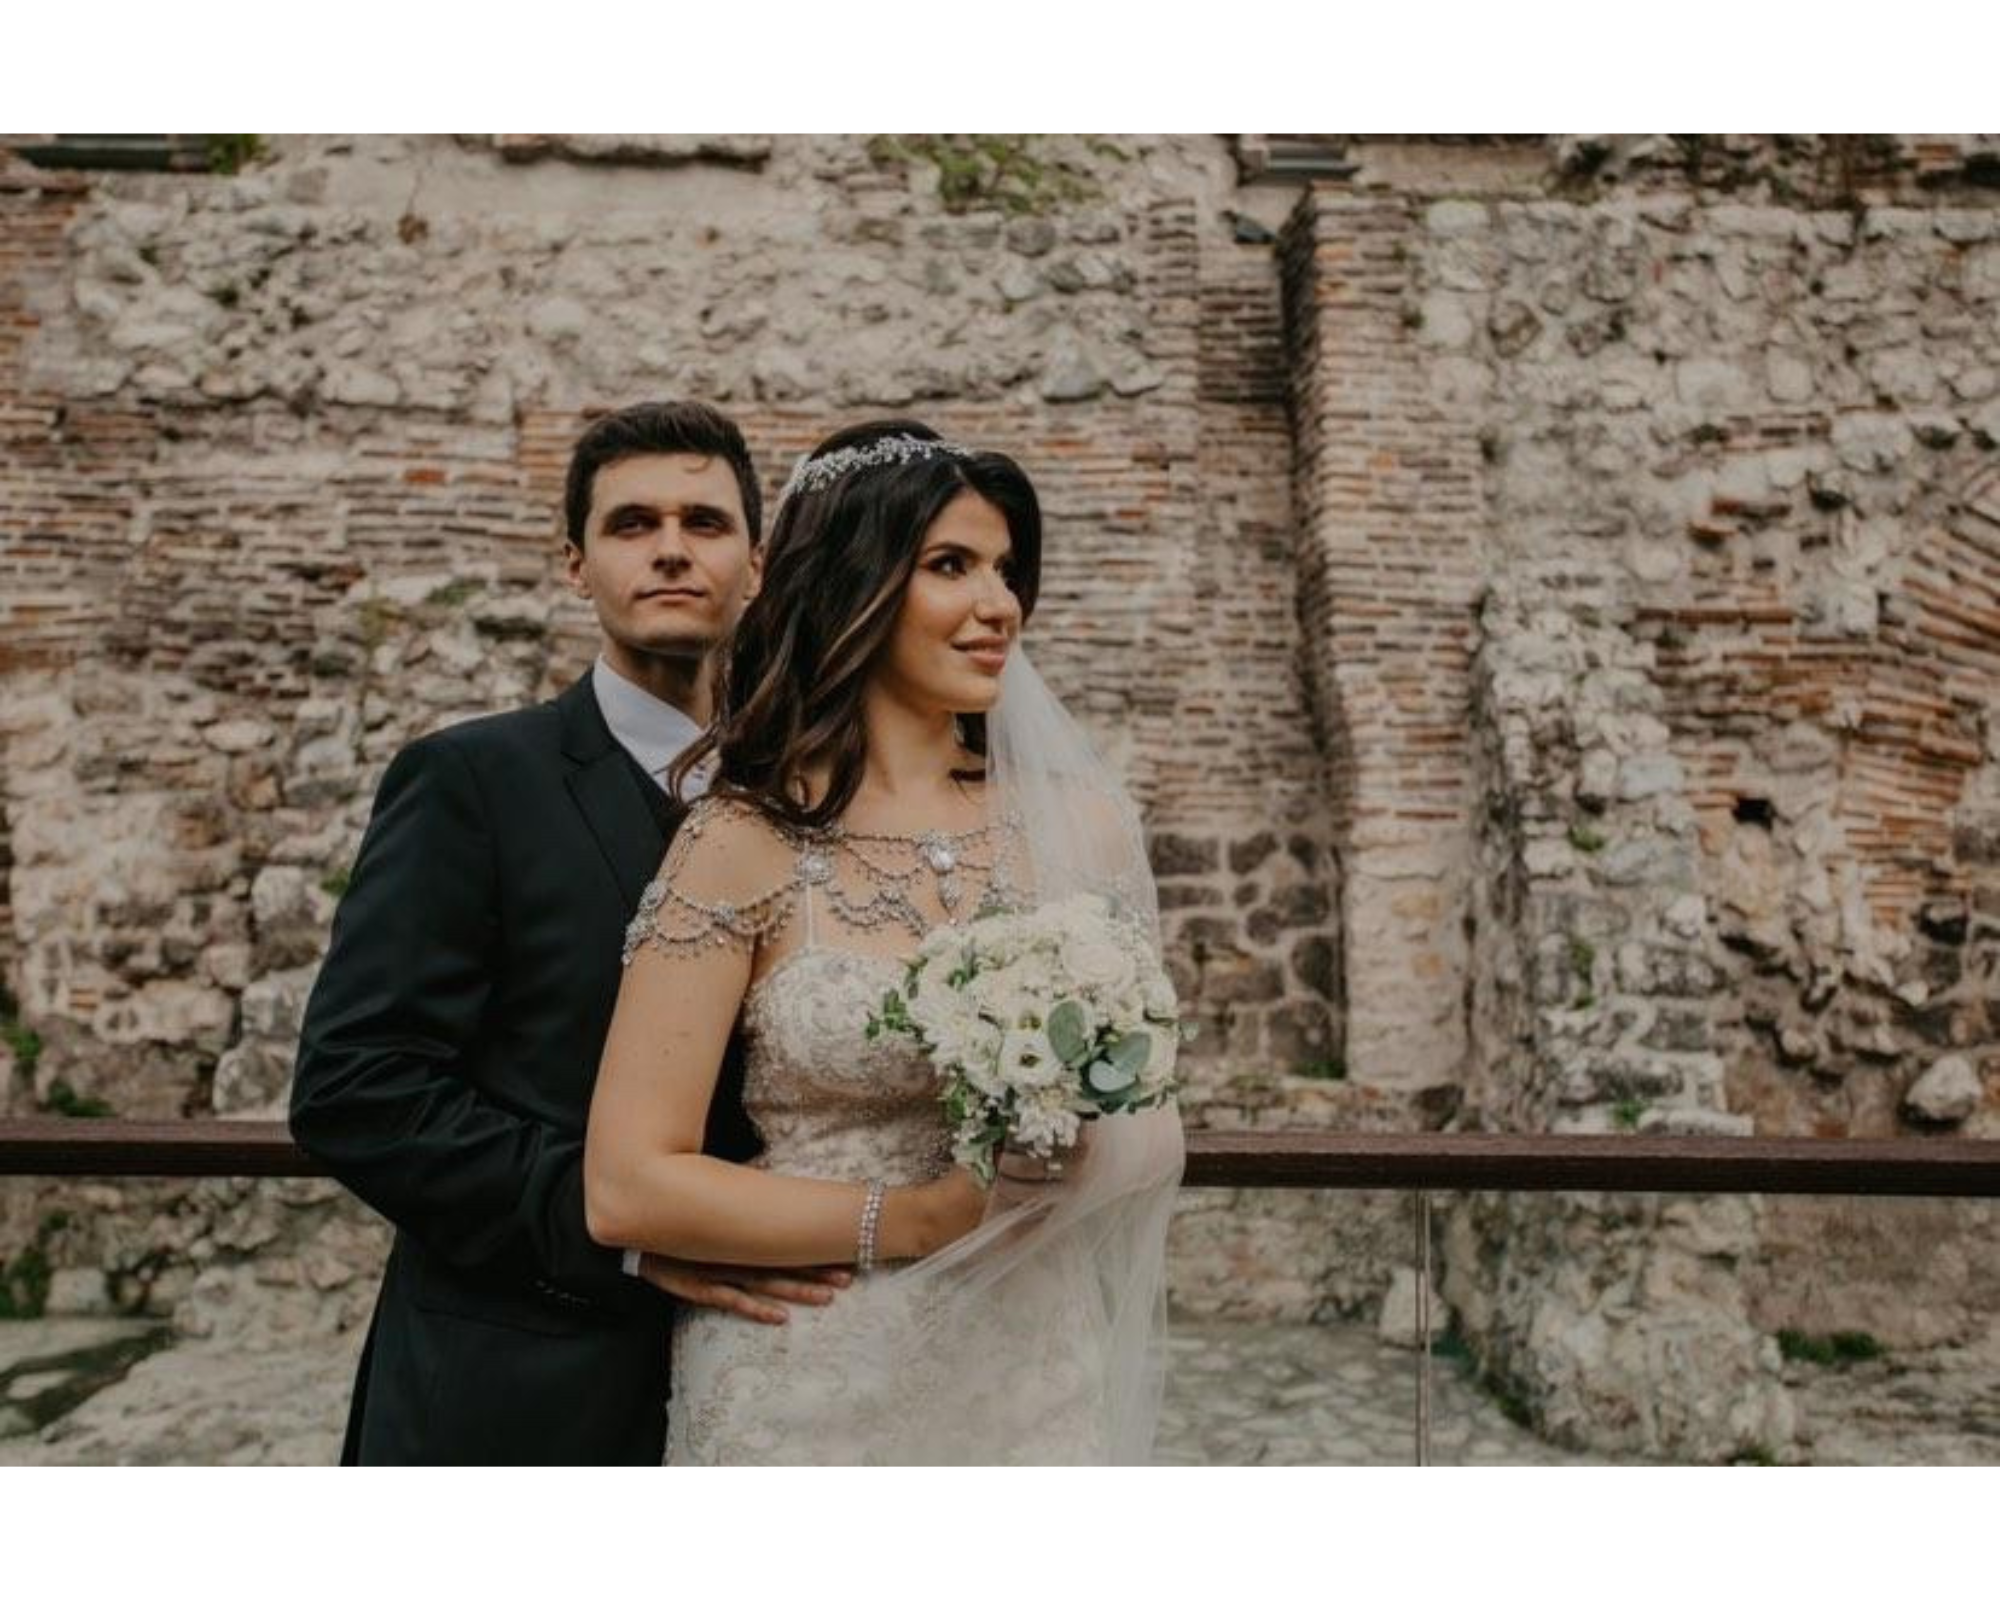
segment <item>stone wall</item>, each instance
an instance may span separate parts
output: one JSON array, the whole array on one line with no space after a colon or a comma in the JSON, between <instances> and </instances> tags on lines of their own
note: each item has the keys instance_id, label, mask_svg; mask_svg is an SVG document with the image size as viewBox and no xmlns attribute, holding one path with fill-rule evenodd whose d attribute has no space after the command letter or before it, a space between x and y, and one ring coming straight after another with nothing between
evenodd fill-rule
<instances>
[{"instance_id":1,"label":"stone wall","mask_svg":"<svg viewBox=\"0 0 2000 1600\"><path fill-rule=\"evenodd\" d=\"M1193 1116L1273 1102L1284 1071L1332 1059L1336 960L1327 927L1336 878L1316 797L1321 771L1300 689L1279 304L1271 251L1238 241L1218 211L1233 181L1225 143L1025 142L982 205L960 203L947 149L852 139L645 144L299 139L242 176L10 174L0 538L7 681L8 982L45 1048L8 1088L18 1113L96 1100L125 1115L279 1115L298 1017L375 780L396 746L437 723L554 692L589 660L589 614L554 585L554 510L569 442L591 408L672 392L714 398L740 418L776 487L798 450L855 413L908 412L1020 455L1044 494L1051 534L1033 643L1040 663L1134 781L1153 830L1179 975L1202 1030L1189 1059ZM141 1236L115 1243L75 1207L58 1258L122 1283L135 1257L186 1258L188 1238L146 1233L165 1191L144 1185L128 1206ZM62 1197L9 1185L7 1212L21 1237ZM201 1208L265 1209L253 1195L203 1188ZM293 1249L259 1225L255 1271ZM1233 1239L1254 1228L1227 1200L1216 1223ZM1266 1290L1294 1316L1315 1300Z\"/></svg>"},{"instance_id":2,"label":"stone wall","mask_svg":"<svg viewBox=\"0 0 2000 1600\"><path fill-rule=\"evenodd\" d=\"M1357 1072L1418 1077L1442 1057L1467 1094L1456 1126L1606 1132L1891 1134L1902 1128L2000 1132L1993 1025L2000 938L1991 844L2000 672L2000 519L1995 519L2000 211L1989 204L1820 211L1657 193L1576 201L1383 198L1313 194L1292 226L1309 652L1320 652L1316 705L1353 787L1335 786L1335 846L1348 892L1342 943L1375 950L1373 982L1350 960L1349 995L1374 994L1373 1059L1358 999L1346 1019ZM1970 1262L2000 1259L2000 1216L1989 1206L1891 1204L1896 1219L1852 1224L1867 1209L1723 1202L1656 1205L1523 1198L1464 1207L1454 1221L1447 1285L1493 1374L1573 1435L1708 1455L1781 1436L1788 1425L1761 1329L1860 1325L1907 1343L1970 1336L2000 1308ZM1375 910L1419 901L1448 914L1398 925ZM1468 1011L1419 1004L1440 971ZM1921 1268L1887 1244L1922 1238Z\"/></svg>"},{"instance_id":3,"label":"stone wall","mask_svg":"<svg viewBox=\"0 0 2000 1600\"><path fill-rule=\"evenodd\" d=\"M1018 453L1045 494L1051 531L1037 658L1129 774L1148 814L1176 974L1199 1022L1186 1105L1195 1126L1903 1134L2000 1132L2000 457L2000 143L1984 138L1348 140L1348 178L1300 190L1267 140L523 139L283 139L241 175L62 173L0 163L0 957L14 1010L43 1043L7 1084L14 1115L105 1102L123 1115L277 1115L301 1007L377 775L400 742L440 722L552 693L589 659L590 616L552 583L556 497L567 446L590 409L673 392L714 398L742 420L774 485L807 442L856 413L909 412ZM1785 1439L1772 1331L1858 1327L1905 1346L1967 1340L2000 1309L1991 1205L1516 1198L1443 1206L1444 1291L1488 1378L1577 1441L1714 1456ZM0 1186L0 1254L40 1232L67 1304L171 1307L197 1328L338 1327L366 1309L381 1230L325 1185L14 1185ZM1405 1197L1196 1193L1176 1225L1176 1297L1191 1311L1293 1317L1373 1313L1410 1249Z\"/></svg>"}]
</instances>

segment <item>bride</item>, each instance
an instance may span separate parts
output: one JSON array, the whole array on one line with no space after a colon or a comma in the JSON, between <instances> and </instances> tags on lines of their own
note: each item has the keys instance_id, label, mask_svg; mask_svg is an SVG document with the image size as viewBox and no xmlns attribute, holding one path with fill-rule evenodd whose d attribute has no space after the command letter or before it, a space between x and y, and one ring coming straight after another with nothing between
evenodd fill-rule
<instances>
[{"instance_id":1,"label":"bride","mask_svg":"<svg viewBox=\"0 0 2000 1600\"><path fill-rule=\"evenodd\" d=\"M769 1326L684 1307L673 1331L669 1463L1145 1462L1150 1453L1164 1371L1164 1238L1183 1159L1180 1123L1171 1107L1102 1118L1063 1162L1008 1156L991 1192L955 1166L929 1062L905 1039L868 1040L867 1017L930 928L1090 890L1157 936L1156 899L1132 802L1022 656L1017 640L1039 590L1041 517L1033 486L1009 457L956 445L917 423L891 421L836 432L798 466L776 516L761 582L722 663L715 724L674 769L711 773L626 935L626 972L592 1101L584 1164L588 1226L600 1243L700 1261L779 1267L853 1264L853 1283ZM745 1045L743 1099L766 1148L741 1167L701 1154L702 1133L727 1042L739 1028Z\"/></svg>"}]
</instances>

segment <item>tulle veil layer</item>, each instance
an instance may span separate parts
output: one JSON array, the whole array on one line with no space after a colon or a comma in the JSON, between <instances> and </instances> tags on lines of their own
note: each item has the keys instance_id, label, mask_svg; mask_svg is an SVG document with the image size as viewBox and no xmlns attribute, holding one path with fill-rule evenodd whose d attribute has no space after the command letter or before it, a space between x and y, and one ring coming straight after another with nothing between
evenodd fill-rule
<instances>
[{"instance_id":1,"label":"tulle veil layer","mask_svg":"<svg viewBox=\"0 0 2000 1600\"><path fill-rule=\"evenodd\" d=\"M1164 1384L1166 1344L1165 1242L1183 1167L1184 1143L1178 1111L1171 1105L1088 1123L1084 1142L1055 1177L1031 1183L1001 1178L983 1224L946 1250L900 1270L870 1357L883 1384L898 1391L898 1440L880 1442L887 1459L924 1463L1019 1461L1142 1464L1150 1459ZM1022 822L1037 904L1084 891L1101 895L1159 944L1157 894L1135 805L1125 787L1019 650L1006 667L1000 698L988 718L989 791L996 811L1012 811Z\"/></svg>"}]
</instances>

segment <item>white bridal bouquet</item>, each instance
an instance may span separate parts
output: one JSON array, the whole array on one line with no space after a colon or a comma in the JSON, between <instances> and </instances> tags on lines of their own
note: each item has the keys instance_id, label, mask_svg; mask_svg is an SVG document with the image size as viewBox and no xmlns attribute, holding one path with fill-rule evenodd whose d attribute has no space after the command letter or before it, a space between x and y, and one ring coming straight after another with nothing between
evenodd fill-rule
<instances>
[{"instance_id":1,"label":"white bridal bouquet","mask_svg":"<svg viewBox=\"0 0 2000 1600\"><path fill-rule=\"evenodd\" d=\"M901 986L887 991L867 1025L867 1038L899 1033L916 1039L935 1065L957 1161L990 1184L1004 1143L1046 1159L1074 1145L1085 1119L1159 1105L1174 1095L1177 1051L1183 1036L1176 993L1148 938L1099 896L1082 894L1023 913L1003 912L930 932L911 960Z\"/></svg>"}]
</instances>

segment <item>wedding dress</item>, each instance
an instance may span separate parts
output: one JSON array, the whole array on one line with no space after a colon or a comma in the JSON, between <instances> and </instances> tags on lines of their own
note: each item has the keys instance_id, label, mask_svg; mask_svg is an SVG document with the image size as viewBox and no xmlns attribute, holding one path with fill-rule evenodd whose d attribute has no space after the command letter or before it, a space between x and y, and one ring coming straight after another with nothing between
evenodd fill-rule
<instances>
[{"instance_id":1,"label":"wedding dress","mask_svg":"<svg viewBox=\"0 0 2000 1600\"><path fill-rule=\"evenodd\" d=\"M1081 1462L1109 1459L1088 1395L1095 1376L1082 1363L1102 1339L1086 1324L1090 1301L1064 1284L1060 1263L1052 1258L991 1306L993 1321L976 1330L984 1352L916 1350L916 1365L883 1362L884 1349L903 1345L923 1314L894 1263L860 1278L825 1306L791 1306L785 1325L765 1325L701 1308L683 1308L674 1327L668 1445L669 1462L876 1463L942 1460ZM866 1014L901 974L900 958L873 952L810 945L789 956L750 991L744 1007L745 1106L766 1145L754 1164L782 1172L852 1182L924 1183L947 1172L952 1157L928 1062L907 1039L863 1041ZM926 1417L947 1432L925 1437Z\"/></svg>"},{"instance_id":2,"label":"wedding dress","mask_svg":"<svg viewBox=\"0 0 2000 1600\"><path fill-rule=\"evenodd\" d=\"M1087 1148L1059 1181L1015 1193L973 1233L923 1262L885 1264L819 1306L789 1306L784 1325L761 1324L702 1308L682 1307L673 1334L667 1459L670 1464L1074 1464L1143 1462L1149 1456L1164 1375L1164 1241L1183 1158L1180 1122L1172 1106L1092 1123ZM952 1152L930 1063L906 1036L866 1039L866 1022L929 925L1032 904L1039 893L1092 889L1158 929L1135 813L1093 759L1024 660L1008 666L1014 718L989 718L991 811L986 825L961 835L850 834L839 828L797 831L757 818L782 839L788 870L764 893L735 905L708 905L675 891L675 869L716 816L741 803L698 801L628 934L627 949L735 938L781 952L750 984L738 1016L745 1047L744 1104L765 1145L754 1166L852 1183L922 1184L948 1171Z\"/></svg>"}]
</instances>

